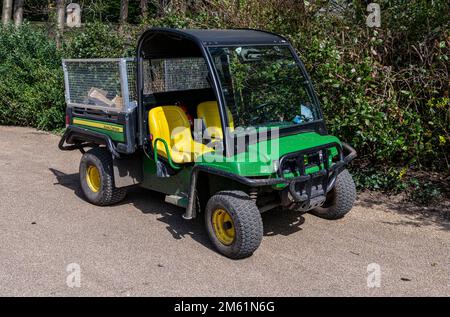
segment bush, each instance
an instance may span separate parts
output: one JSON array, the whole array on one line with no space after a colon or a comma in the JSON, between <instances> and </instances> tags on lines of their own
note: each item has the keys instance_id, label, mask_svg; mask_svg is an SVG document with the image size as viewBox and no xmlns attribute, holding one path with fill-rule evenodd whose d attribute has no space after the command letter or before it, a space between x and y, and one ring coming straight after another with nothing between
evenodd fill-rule
<instances>
[{"instance_id":1,"label":"bush","mask_svg":"<svg viewBox=\"0 0 450 317\"><path fill-rule=\"evenodd\" d=\"M95 58L133 56L135 47L128 45L126 39L120 36L108 25L97 23L87 24L84 29L66 33L67 40L62 51L57 49L54 41L50 39L44 31L30 25L26 24L17 29L12 26L0 27L0 124L11 125L30 126L45 130L54 130L63 128L65 123L64 117L65 109L63 72L61 66L61 58Z\"/></svg>"},{"instance_id":2,"label":"bush","mask_svg":"<svg viewBox=\"0 0 450 317\"><path fill-rule=\"evenodd\" d=\"M447 0L426 1L380 0L382 12L382 27L377 29L368 28L365 23L367 12L361 1L355 1L344 9L335 6L329 1L308 2L303 8L300 1L288 0L250 0L237 2L229 0L195 4L187 11L175 6L162 17L148 19L147 23L153 26L203 28L232 28L240 27L260 28L282 34L289 38L301 55L314 82L322 105L330 132L355 146L359 154L359 164L377 169L379 165L397 166L415 169L430 168L445 171L450 170L450 104L448 80L450 65L450 44L447 38L450 34L448 22L450 18L450 8Z\"/></svg>"},{"instance_id":3,"label":"bush","mask_svg":"<svg viewBox=\"0 0 450 317\"><path fill-rule=\"evenodd\" d=\"M95 22L93 23L89 23L82 29L72 31L68 34L66 34L66 41L64 49L64 58L108 58L129 57L134 56L135 39L128 39L118 33L111 25Z\"/></svg>"},{"instance_id":4,"label":"bush","mask_svg":"<svg viewBox=\"0 0 450 317\"><path fill-rule=\"evenodd\" d=\"M49 40L44 32L26 24L16 30L13 26L5 27L0 27L0 124L13 125L31 126L46 130L55 129L64 125L64 99L63 76L61 66L61 56L53 41Z\"/></svg>"},{"instance_id":5,"label":"bush","mask_svg":"<svg viewBox=\"0 0 450 317\"><path fill-rule=\"evenodd\" d=\"M397 192L418 187L399 176L420 169L436 170L448 175L450 168L450 95L448 83L450 64L449 24L450 8L447 0L426 1L380 0L382 12L382 27L377 29L368 28L365 23L367 12L361 1L353 1L353 5L337 13L328 0L309 2L304 9L296 6L301 2L290 0L248 0L237 5L235 1L212 1L207 5L200 3L188 12L174 9L161 18L148 20L151 25L174 27L212 27L216 28L241 27L260 28L282 34L289 38L302 57L315 84L330 132L350 143L357 149L360 158L352 165L359 188Z\"/></svg>"},{"instance_id":6,"label":"bush","mask_svg":"<svg viewBox=\"0 0 450 317\"><path fill-rule=\"evenodd\" d=\"M407 166L413 168L431 168L448 171L450 147L450 118L448 77L450 46L446 41L449 31L447 22L450 18L447 2L437 0L433 6L424 1L417 1L413 4L402 1L381 1L383 22L381 30L368 29L356 12L351 10L343 17L332 17L312 16L299 33L290 35L307 64L321 100L330 131L357 147L361 163L372 165Z\"/></svg>"}]
</instances>

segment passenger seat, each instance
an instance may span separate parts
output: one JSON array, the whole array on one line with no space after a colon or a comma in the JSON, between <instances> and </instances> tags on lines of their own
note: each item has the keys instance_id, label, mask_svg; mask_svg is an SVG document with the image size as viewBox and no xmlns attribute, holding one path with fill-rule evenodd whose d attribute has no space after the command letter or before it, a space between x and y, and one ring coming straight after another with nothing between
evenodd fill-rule
<instances>
[{"instance_id":1,"label":"passenger seat","mask_svg":"<svg viewBox=\"0 0 450 317\"><path fill-rule=\"evenodd\" d=\"M208 101L199 104L197 108L197 115L198 119L202 120L206 129L207 129L208 134L213 140L218 139L223 139L223 133L218 104L216 101ZM230 129L232 132L234 129L234 122L233 117L231 112L227 107L227 112Z\"/></svg>"}]
</instances>

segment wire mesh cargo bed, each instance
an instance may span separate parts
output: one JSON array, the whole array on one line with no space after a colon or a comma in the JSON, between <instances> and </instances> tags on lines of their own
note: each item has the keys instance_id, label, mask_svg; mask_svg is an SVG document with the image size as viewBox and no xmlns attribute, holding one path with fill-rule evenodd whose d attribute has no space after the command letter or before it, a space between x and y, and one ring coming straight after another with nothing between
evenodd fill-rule
<instances>
[{"instance_id":1,"label":"wire mesh cargo bed","mask_svg":"<svg viewBox=\"0 0 450 317\"><path fill-rule=\"evenodd\" d=\"M136 79L135 72L136 64L134 59L128 58L118 58L116 59L66 59L62 61L65 83L65 94L67 106L66 114L67 122L71 127L73 133L67 137L67 143L76 145L85 142L91 142L109 145L112 153L123 153L130 154L135 152L136 146L136 117L137 103L135 83ZM80 132L75 133L75 129Z\"/></svg>"},{"instance_id":2,"label":"wire mesh cargo bed","mask_svg":"<svg viewBox=\"0 0 450 317\"><path fill-rule=\"evenodd\" d=\"M68 107L74 107L100 110L108 112L125 113L130 113L137 105L135 89L135 61L131 58L118 58L116 59L66 59L62 61L63 65L65 84L65 92L66 102Z\"/></svg>"}]
</instances>

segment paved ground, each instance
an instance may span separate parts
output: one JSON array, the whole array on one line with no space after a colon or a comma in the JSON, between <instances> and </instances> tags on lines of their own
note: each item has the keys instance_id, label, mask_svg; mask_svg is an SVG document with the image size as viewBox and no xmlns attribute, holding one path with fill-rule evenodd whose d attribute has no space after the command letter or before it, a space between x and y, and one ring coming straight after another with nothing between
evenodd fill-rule
<instances>
[{"instance_id":1,"label":"paved ground","mask_svg":"<svg viewBox=\"0 0 450 317\"><path fill-rule=\"evenodd\" d=\"M259 250L249 259L238 261L229 260L212 251L200 221L188 222L181 219L182 210L163 203L163 197L153 192L137 189L133 190L123 204L113 207L101 208L90 205L83 200L78 184L78 163L81 155L77 152L61 152L56 148L59 137L25 128L0 127L0 295L26 296L45 295L178 296L190 295L251 296L353 296L450 295L450 224L424 220L411 215L390 211L383 205L366 197L360 200L350 215L342 221L330 222L308 215L302 216L292 212L264 214L265 237ZM81 288L70 288L66 285L67 267L71 263L77 263L81 269ZM376 262L381 268L381 288L367 288L368 266Z\"/></svg>"}]
</instances>

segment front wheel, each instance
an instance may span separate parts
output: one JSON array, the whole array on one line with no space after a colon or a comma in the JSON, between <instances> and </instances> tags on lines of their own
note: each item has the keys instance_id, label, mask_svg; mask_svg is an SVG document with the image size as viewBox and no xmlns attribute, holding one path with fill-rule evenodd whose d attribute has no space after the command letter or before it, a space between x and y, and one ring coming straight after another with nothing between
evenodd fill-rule
<instances>
[{"instance_id":1,"label":"front wheel","mask_svg":"<svg viewBox=\"0 0 450 317\"><path fill-rule=\"evenodd\" d=\"M356 189L355 184L350 173L345 169L338 175L336 181L335 185L331 191L327 194L327 198L323 206L315 209L311 211L311 213L321 218L332 220L336 220L344 217L352 208L356 198Z\"/></svg>"},{"instance_id":2,"label":"front wheel","mask_svg":"<svg viewBox=\"0 0 450 317\"><path fill-rule=\"evenodd\" d=\"M239 259L251 256L261 243L263 235L263 225L260 213L255 203L246 193L239 191L225 191L217 194L210 198L205 211L205 220L207 231L212 243L221 254L233 259Z\"/></svg>"}]
</instances>

